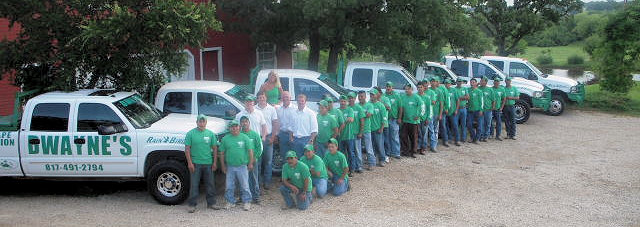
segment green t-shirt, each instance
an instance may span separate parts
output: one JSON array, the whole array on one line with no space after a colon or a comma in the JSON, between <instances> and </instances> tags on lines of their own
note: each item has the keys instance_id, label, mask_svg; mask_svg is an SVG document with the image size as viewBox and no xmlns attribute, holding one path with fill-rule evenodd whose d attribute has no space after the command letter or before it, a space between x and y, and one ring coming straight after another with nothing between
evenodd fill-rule
<instances>
[{"instance_id":1,"label":"green t-shirt","mask_svg":"<svg viewBox=\"0 0 640 227\"><path fill-rule=\"evenodd\" d=\"M493 93L493 88L489 87L480 87L482 88L478 88L483 92L483 101L484 99L483 107L483 111L493 110L492 109L492 104L494 100Z\"/></svg>"},{"instance_id":2,"label":"green t-shirt","mask_svg":"<svg viewBox=\"0 0 640 227\"><path fill-rule=\"evenodd\" d=\"M456 91L458 90L454 87L449 87L451 88L447 89L448 93L447 97L449 98L448 101L448 116L450 116L454 115L456 110L457 110L457 103L458 97Z\"/></svg>"},{"instance_id":3,"label":"green t-shirt","mask_svg":"<svg viewBox=\"0 0 640 227\"><path fill-rule=\"evenodd\" d=\"M336 119L332 116L328 114L324 115L319 114L317 115L318 131L316 139L317 137L317 142L320 143L327 143L332 136L335 128L339 127L338 126Z\"/></svg>"},{"instance_id":4,"label":"green t-shirt","mask_svg":"<svg viewBox=\"0 0 640 227\"><path fill-rule=\"evenodd\" d=\"M354 116L354 124L352 124L352 128L354 135L356 135L360 133L360 127L361 125L360 120L366 116L364 110L360 105L356 103L352 106L349 106L353 112Z\"/></svg>"},{"instance_id":5,"label":"green t-shirt","mask_svg":"<svg viewBox=\"0 0 640 227\"><path fill-rule=\"evenodd\" d=\"M422 112L422 114L420 120L423 121L427 120L431 121L433 118L433 108L431 96L425 91L425 93L421 95L419 93L418 95L422 100L423 103L422 108L424 108Z\"/></svg>"},{"instance_id":6,"label":"green t-shirt","mask_svg":"<svg viewBox=\"0 0 640 227\"><path fill-rule=\"evenodd\" d=\"M461 88L456 87L455 89L457 98L459 99L464 97L464 96L469 94L469 89L465 87L459 87ZM467 107L468 100L460 100L460 108L464 108Z\"/></svg>"},{"instance_id":7,"label":"green t-shirt","mask_svg":"<svg viewBox=\"0 0 640 227\"><path fill-rule=\"evenodd\" d=\"M344 122L345 124L345 119L344 117L341 110L338 108L333 107L328 113L328 114L332 116L336 119L339 128Z\"/></svg>"},{"instance_id":8,"label":"green t-shirt","mask_svg":"<svg viewBox=\"0 0 640 227\"><path fill-rule=\"evenodd\" d=\"M344 168L348 168L348 164L346 158L346 156L341 152L339 151L335 153L337 154L331 154L331 152L326 153L324 158L324 162L330 171L335 175L341 176L344 172ZM348 179L348 174L345 174L345 179Z\"/></svg>"},{"instance_id":9,"label":"green t-shirt","mask_svg":"<svg viewBox=\"0 0 640 227\"><path fill-rule=\"evenodd\" d=\"M312 169L315 171L320 172L320 176L311 175L311 178L319 178L328 179L328 176L325 164L322 158L317 155L314 154L313 158L311 160L307 159L306 155L303 155L300 160L303 163L311 170Z\"/></svg>"},{"instance_id":10,"label":"green t-shirt","mask_svg":"<svg viewBox=\"0 0 640 227\"><path fill-rule=\"evenodd\" d=\"M347 123L347 119L350 118L354 118L354 114L352 109L348 107L344 109L341 109L342 114L345 121L345 126L339 137L340 140L349 140L354 139L356 134L354 130L353 131L353 126L356 122Z\"/></svg>"},{"instance_id":11,"label":"green t-shirt","mask_svg":"<svg viewBox=\"0 0 640 227\"><path fill-rule=\"evenodd\" d=\"M222 138L221 143L220 141L219 151L225 153L225 161L228 166L238 166L247 165L249 162L249 149L254 147L250 138L246 135L241 133L237 136L233 136L232 134L228 134Z\"/></svg>"},{"instance_id":12,"label":"green t-shirt","mask_svg":"<svg viewBox=\"0 0 640 227\"><path fill-rule=\"evenodd\" d=\"M371 131L376 131L380 129L383 125L384 120L385 122L386 116L385 117L386 110L385 105L378 101L379 102L371 103L373 111L373 113L371 117Z\"/></svg>"},{"instance_id":13,"label":"green t-shirt","mask_svg":"<svg viewBox=\"0 0 640 227\"><path fill-rule=\"evenodd\" d=\"M428 93L432 96L433 108L433 113L434 117L438 116L440 112L440 103L441 98L439 90L439 88L432 88L427 91L431 91L431 93Z\"/></svg>"},{"instance_id":14,"label":"green t-shirt","mask_svg":"<svg viewBox=\"0 0 640 227\"><path fill-rule=\"evenodd\" d=\"M191 157L193 164L202 164L209 165L213 163L212 146L218 146L217 136L211 131L207 129L201 131L197 128L194 128L187 133L185 137L185 145L190 146Z\"/></svg>"},{"instance_id":15,"label":"green t-shirt","mask_svg":"<svg viewBox=\"0 0 640 227\"><path fill-rule=\"evenodd\" d=\"M392 119L397 119L398 117L399 105L400 107L401 100L400 96L394 91L390 94L385 93L384 96L385 97L389 99L391 110L390 108L389 114L389 118Z\"/></svg>"},{"instance_id":16,"label":"green t-shirt","mask_svg":"<svg viewBox=\"0 0 640 227\"><path fill-rule=\"evenodd\" d=\"M494 92L492 93L494 94L493 98L495 101L495 110L499 110L502 106L502 101L506 96L505 90L504 87L500 86L497 88L493 87Z\"/></svg>"},{"instance_id":17,"label":"green t-shirt","mask_svg":"<svg viewBox=\"0 0 640 227\"><path fill-rule=\"evenodd\" d=\"M412 96L404 95L403 100L402 106L403 110L403 117L402 121L407 123L414 124L418 124L420 119L416 120L415 121L415 117L419 117L422 112L422 102L421 98L417 95L415 94L410 95Z\"/></svg>"},{"instance_id":18,"label":"green t-shirt","mask_svg":"<svg viewBox=\"0 0 640 227\"><path fill-rule=\"evenodd\" d=\"M519 97L520 93L518 89L516 87L510 86L512 87L505 87L505 92L506 96L504 97ZM516 101L517 100L507 100L506 105L514 105Z\"/></svg>"},{"instance_id":19,"label":"green t-shirt","mask_svg":"<svg viewBox=\"0 0 640 227\"><path fill-rule=\"evenodd\" d=\"M263 148L261 136L256 132L251 130L247 131L249 132L244 132L244 131L241 133L247 135L251 141L253 145L252 150L253 148L254 155L254 159L256 160L260 160L261 157L263 152Z\"/></svg>"},{"instance_id":20,"label":"green t-shirt","mask_svg":"<svg viewBox=\"0 0 640 227\"><path fill-rule=\"evenodd\" d=\"M305 179L308 179L308 183L307 192L312 192L312 184L311 175L308 166L302 162L298 161L295 167L292 168L288 163L284 164L282 170L282 179L288 179L289 183L290 183L297 187L298 189L303 190L304 184Z\"/></svg>"},{"instance_id":21,"label":"green t-shirt","mask_svg":"<svg viewBox=\"0 0 640 227\"><path fill-rule=\"evenodd\" d=\"M369 102L367 102L363 105L359 103L358 105L359 105L363 108L364 112L364 116L363 116L365 119L364 124L364 128L363 133L367 133L371 132L371 120L373 117L374 112L373 105ZM371 116L367 117L366 115L370 113L371 114L373 114Z\"/></svg>"},{"instance_id":22,"label":"green t-shirt","mask_svg":"<svg viewBox=\"0 0 640 227\"><path fill-rule=\"evenodd\" d=\"M483 99L484 95L482 91L478 88L474 89L472 87L469 91L470 98L469 103L469 111L482 111L484 107L484 103Z\"/></svg>"},{"instance_id":23,"label":"green t-shirt","mask_svg":"<svg viewBox=\"0 0 640 227\"><path fill-rule=\"evenodd\" d=\"M385 96L381 96L381 101L380 101L383 105L384 109L383 118L384 116L383 122L383 126L386 128L390 127L389 126L389 112L390 110L386 108L390 108L391 106L390 100L386 97Z\"/></svg>"}]
</instances>

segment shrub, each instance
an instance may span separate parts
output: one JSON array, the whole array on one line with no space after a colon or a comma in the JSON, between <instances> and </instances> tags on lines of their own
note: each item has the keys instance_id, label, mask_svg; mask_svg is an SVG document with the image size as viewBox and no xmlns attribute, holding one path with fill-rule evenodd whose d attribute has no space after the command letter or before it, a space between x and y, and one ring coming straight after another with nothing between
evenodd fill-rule
<instances>
[{"instance_id":1,"label":"shrub","mask_svg":"<svg viewBox=\"0 0 640 227\"><path fill-rule=\"evenodd\" d=\"M539 64L544 65L548 65L553 63L553 58L551 56L544 54L546 55L541 55L536 58L536 60Z\"/></svg>"},{"instance_id":2,"label":"shrub","mask_svg":"<svg viewBox=\"0 0 640 227\"><path fill-rule=\"evenodd\" d=\"M626 111L630 110L629 104L631 99L626 95L621 93L615 93L604 91L597 91L599 92L588 93L585 101L586 104L591 107L604 110Z\"/></svg>"},{"instance_id":3,"label":"shrub","mask_svg":"<svg viewBox=\"0 0 640 227\"><path fill-rule=\"evenodd\" d=\"M584 63L584 58L582 56L576 55L575 54L570 56L567 59L568 64L573 65L579 65Z\"/></svg>"}]
</instances>

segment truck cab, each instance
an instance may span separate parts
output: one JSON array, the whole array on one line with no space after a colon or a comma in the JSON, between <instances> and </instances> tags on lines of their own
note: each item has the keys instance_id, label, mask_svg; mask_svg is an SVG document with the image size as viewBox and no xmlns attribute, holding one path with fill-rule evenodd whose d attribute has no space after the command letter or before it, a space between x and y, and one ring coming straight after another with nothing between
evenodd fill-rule
<instances>
[{"instance_id":1,"label":"truck cab","mask_svg":"<svg viewBox=\"0 0 640 227\"><path fill-rule=\"evenodd\" d=\"M517 87L521 94L519 99L526 103L529 108L525 108L523 105L515 105L516 116L516 120L519 124L527 121L530 115L529 107L530 108L540 108L546 111L549 109L551 95L550 90L539 83L515 77L512 81L512 86ZM445 62L446 66L459 77L469 80L475 78L478 80L483 77L487 77L489 80L489 84L493 84L493 78L500 77L502 80L501 84L504 85L504 80L506 77L503 73L490 63L485 60L474 58L466 58L454 56L445 56Z\"/></svg>"},{"instance_id":2,"label":"truck cab","mask_svg":"<svg viewBox=\"0 0 640 227\"><path fill-rule=\"evenodd\" d=\"M504 57L498 56L484 56L480 58L488 61L504 73L515 78L521 78L532 81L538 82L551 89L552 96L550 108L547 113L554 116L561 115L564 111L566 102L571 101L579 103L583 103L585 96L585 91L584 84L578 82L570 78L563 77L546 74L543 73L527 60L519 58Z\"/></svg>"},{"instance_id":3,"label":"truck cab","mask_svg":"<svg viewBox=\"0 0 640 227\"><path fill-rule=\"evenodd\" d=\"M416 83L417 84L416 78L409 72L401 66L389 63L373 62L351 62L347 65L343 83L343 87L349 90L356 91L368 91L376 86L385 89L385 83L389 81L394 83L394 91L404 93L404 85L409 84L413 85L414 91L417 91Z\"/></svg>"},{"instance_id":4,"label":"truck cab","mask_svg":"<svg viewBox=\"0 0 640 227\"><path fill-rule=\"evenodd\" d=\"M228 121L234 119L236 114L244 110L243 101L249 93L246 92L238 86L229 82L215 81L178 81L168 83L162 86L158 91L155 101L155 106L164 113L176 113L197 115L202 114L213 117L224 119Z\"/></svg>"}]
</instances>

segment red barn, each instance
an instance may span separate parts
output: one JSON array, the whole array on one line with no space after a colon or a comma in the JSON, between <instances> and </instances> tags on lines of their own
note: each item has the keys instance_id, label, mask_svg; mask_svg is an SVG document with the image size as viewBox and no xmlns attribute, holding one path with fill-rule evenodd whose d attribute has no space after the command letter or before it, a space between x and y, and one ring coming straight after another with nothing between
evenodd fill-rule
<instances>
[{"instance_id":1,"label":"red barn","mask_svg":"<svg viewBox=\"0 0 640 227\"><path fill-rule=\"evenodd\" d=\"M13 80L11 74L2 75L2 80L0 80L0 116L5 115L9 115L13 113L13 110L15 94L20 90L18 87L12 85ZM9 20L0 17L0 41L5 39L10 40L14 40L18 36L19 30L19 26L14 26L11 30L9 27Z\"/></svg>"}]
</instances>

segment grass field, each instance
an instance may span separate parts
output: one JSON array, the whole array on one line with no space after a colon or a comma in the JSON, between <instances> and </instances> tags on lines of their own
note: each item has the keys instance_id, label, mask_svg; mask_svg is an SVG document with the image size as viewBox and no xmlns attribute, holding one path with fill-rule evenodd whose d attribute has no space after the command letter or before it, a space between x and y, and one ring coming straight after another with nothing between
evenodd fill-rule
<instances>
[{"instance_id":1,"label":"grass field","mask_svg":"<svg viewBox=\"0 0 640 227\"><path fill-rule=\"evenodd\" d=\"M586 91L585 104L582 108L622 114L636 116L640 116L640 82L636 82L628 94L622 97L615 96L608 92L602 91L599 84L595 84L586 86Z\"/></svg>"},{"instance_id":2,"label":"grass field","mask_svg":"<svg viewBox=\"0 0 640 227\"><path fill-rule=\"evenodd\" d=\"M539 64L537 61L537 57L541 55L544 50L550 50L550 55L553 59L553 63L549 65L545 65L544 67L553 68L565 68L584 67L588 67L590 64L590 58L589 54L585 52L581 43L574 43L567 46L545 47L538 47L530 46L526 49L524 54L519 54L515 56L517 57L524 58L532 62L537 65ZM567 61L568 56L569 57L573 55L577 55L584 58L584 63L580 65L569 65Z\"/></svg>"}]
</instances>

